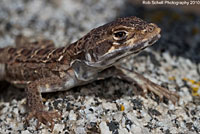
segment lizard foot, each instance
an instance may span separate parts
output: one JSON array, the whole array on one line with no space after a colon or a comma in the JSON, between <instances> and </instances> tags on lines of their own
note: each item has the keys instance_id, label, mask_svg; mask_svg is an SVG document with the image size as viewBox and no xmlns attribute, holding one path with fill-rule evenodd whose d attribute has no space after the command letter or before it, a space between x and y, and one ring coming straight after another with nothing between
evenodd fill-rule
<instances>
[{"instance_id":1,"label":"lizard foot","mask_svg":"<svg viewBox=\"0 0 200 134\"><path fill-rule=\"evenodd\" d=\"M170 91L167 89L158 85L151 81L146 78L140 74L137 73L131 70L130 70L120 67L120 72L119 74L120 78L124 79L131 83L135 84L143 90L143 93L146 93L147 91L148 90L154 93L159 96L160 99L164 99L162 98L165 97L170 100L175 104L179 99L179 95L174 92Z\"/></svg>"},{"instance_id":2,"label":"lizard foot","mask_svg":"<svg viewBox=\"0 0 200 134\"><path fill-rule=\"evenodd\" d=\"M154 83L147 79L143 79L145 80L142 82L142 84L136 82L136 86L137 85L142 89L144 94L148 91L147 90L152 92L159 96L159 97L161 100L165 97L170 100L175 104L179 99L179 95L174 92L170 91L167 89L163 87L161 87L161 86Z\"/></svg>"},{"instance_id":3,"label":"lizard foot","mask_svg":"<svg viewBox=\"0 0 200 134\"><path fill-rule=\"evenodd\" d=\"M27 122L34 117L37 119L37 124L36 129L38 129L40 125L40 123L42 123L48 126L51 130L52 132L55 124L54 121L55 123L54 119L55 119L59 120L61 117L61 115L56 111L39 111L33 110L35 111L30 112L26 119L26 123Z\"/></svg>"}]
</instances>

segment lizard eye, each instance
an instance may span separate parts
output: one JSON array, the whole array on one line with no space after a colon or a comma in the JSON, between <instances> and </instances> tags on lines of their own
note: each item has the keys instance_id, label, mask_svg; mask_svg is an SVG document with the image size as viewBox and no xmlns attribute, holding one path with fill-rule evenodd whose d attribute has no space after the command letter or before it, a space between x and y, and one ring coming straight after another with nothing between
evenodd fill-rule
<instances>
[{"instance_id":1,"label":"lizard eye","mask_svg":"<svg viewBox=\"0 0 200 134\"><path fill-rule=\"evenodd\" d=\"M116 40L122 40L126 38L127 37L127 33L124 31L116 31L115 33L114 31L113 38Z\"/></svg>"}]
</instances>

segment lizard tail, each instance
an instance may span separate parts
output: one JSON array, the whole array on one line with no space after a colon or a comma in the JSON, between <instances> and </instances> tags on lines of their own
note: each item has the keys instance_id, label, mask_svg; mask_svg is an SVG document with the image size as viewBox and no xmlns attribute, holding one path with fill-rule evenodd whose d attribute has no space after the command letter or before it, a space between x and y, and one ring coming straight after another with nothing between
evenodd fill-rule
<instances>
[{"instance_id":1,"label":"lizard tail","mask_svg":"<svg viewBox=\"0 0 200 134\"><path fill-rule=\"evenodd\" d=\"M7 56L6 58L7 55L5 55L5 48L0 48L0 81L3 80L4 80L5 72L5 66Z\"/></svg>"},{"instance_id":2,"label":"lizard tail","mask_svg":"<svg viewBox=\"0 0 200 134\"><path fill-rule=\"evenodd\" d=\"M0 63L3 63L3 58L4 52L4 48L0 48Z\"/></svg>"},{"instance_id":3,"label":"lizard tail","mask_svg":"<svg viewBox=\"0 0 200 134\"><path fill-rule=\"evenodd\" d=\"M7 48L0 48L0 63L7 63L7 62L9 58L8 51L9 47L5 47Z\"/></svg>"}]
</instances>

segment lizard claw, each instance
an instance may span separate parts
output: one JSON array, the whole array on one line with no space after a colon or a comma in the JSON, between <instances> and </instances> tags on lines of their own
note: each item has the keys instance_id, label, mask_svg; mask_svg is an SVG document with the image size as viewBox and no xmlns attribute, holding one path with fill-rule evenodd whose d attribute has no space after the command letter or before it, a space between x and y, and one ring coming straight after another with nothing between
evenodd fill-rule
<instances>
[{"instance_id":1,"label":"lizard claw","mask_svg":"<svg viewBox=\"0 0 200 134\"><path fill-rule=\"evenodd\" d=\"M56 111L38 111L34 110L33 112L30 112L26 119L26 123L27 122L34 117L37 119L37 124L36 129L38 129L40 125L40 123L42 123L48 126L51 130L52 131L53 131L55 123L54 119L58 119L57 120L61 119L61 115Z\"/></svg>"}]
</instances>

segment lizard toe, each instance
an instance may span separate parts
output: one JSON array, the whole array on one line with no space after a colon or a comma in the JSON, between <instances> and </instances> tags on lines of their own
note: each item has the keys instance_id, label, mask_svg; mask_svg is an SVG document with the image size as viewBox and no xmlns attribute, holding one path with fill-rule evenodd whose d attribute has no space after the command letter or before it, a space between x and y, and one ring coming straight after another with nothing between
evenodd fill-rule
<instances>
[{"instance_id":1,"label":"lizard toe","mask_svg":"<svg viewBox=\"0 0 200 134\"><path fill-rule=\"evenodd\" d=\"M55 111L33 111L32 113L31 111L26 119L26 123L27 122L34 117L35 118L37 119L37 123L36 128L37 129L40 127L41 123L42 123L48 126L51 130L52 131L53 131L55 123L55 120L60 120L61 118L61 114L60 116L59 112Z\"/></svg>"}]
</instances>

